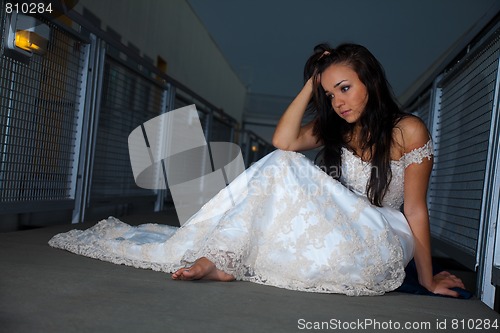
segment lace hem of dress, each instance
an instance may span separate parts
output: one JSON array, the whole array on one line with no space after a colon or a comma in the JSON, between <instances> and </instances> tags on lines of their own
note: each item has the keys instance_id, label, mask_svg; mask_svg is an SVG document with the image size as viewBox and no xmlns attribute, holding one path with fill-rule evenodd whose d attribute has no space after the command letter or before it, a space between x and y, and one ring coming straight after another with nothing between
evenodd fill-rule
<instances>
[{"instance_id":1,"label":"lace hem of dress","mask_svg":"<svg viewBox=\"0 0 500 333\"><path fill-rule=\"evenodd\" d=\"M311 284L304 281L285 278L287 271L271 273L267 271L263 273L256 272L252 269L243 265L241 256L237 255L233 252L225 252L218 250L214 250L203 253L204 256L215 264L216 268L226 273L234 276L236 280L245 281L291 290L308 292L344 294L348 296L377 296L396 289L402 284L405 277L405 271L400 259L401 254L394 256L395 260L384 265L390 275L382 281L368 286L364 283L359 285L347 283L343 284L322 282ZM182 261L186 264L192 264L195 260L195 256L186 259Z\"/></svg>"},{"instance_id":2,"label":"lace hem of dress","mask_svg":"<svg viewBox=\"0 0 500 333\"><path fill-rule=\"evenodd\" d=\"M103 261L109 262L115 264L128 266L136 268L146 269L150 269L154 271L169 273L175 271L183 266L168 264L164 264L119 256L113 254L113 253L102 250L98 244L92 243L79 243L75 241L81 231L79 230L72 230L64 234L59 234L53 237L48 243L51 247L65 250L76 254Z\"/></svg>"},{"instance_id":3,"label":"lace hem of dress","mask_svg":"<svg viewBox=\"0 0 500 333\"><path fill-rule=\"evenodd\" d=\"M394 290L401 286L405 277L405 273L404 269L397 269L399 270L393 273L393 279L383 281L382 283L372 286L372 290L363 285L340 285L323 283L312 286L307 286L298 281L287 281L280 277L273 277L257 275L242 278L241 280L285 289L298 291L319 293L342 294L349 296L378 296Z\"/></svg>"},{"instance_id":4,"label":"lace hem of dress","mask_svg":"<svg viewBox=\"0 0 500 333\"><path fill-rule=\"evenodd\" d=\"M145 256L143 260L130 256L124 255L124 249L130 248L137 244L122 237L132 227L113 217L110 217L99 222L92 227L86 230L81 230L75 229L65 233L61 233L54 236L48 242L49 246L68 251L72 253L120 265L124 265L144 269L150 269L156 271L170 273L182 267L178 264L156 262ZM156 226L152 224L144 224L143 230L156 231ZM150 244L141 244L144 253L148 252L148 248L152 248L156 245L152 243ZM112 240L116 240L120 245L111 250L109 245ZM167 226L173 230L178 228Z\"/></svg>"}]
</instances>

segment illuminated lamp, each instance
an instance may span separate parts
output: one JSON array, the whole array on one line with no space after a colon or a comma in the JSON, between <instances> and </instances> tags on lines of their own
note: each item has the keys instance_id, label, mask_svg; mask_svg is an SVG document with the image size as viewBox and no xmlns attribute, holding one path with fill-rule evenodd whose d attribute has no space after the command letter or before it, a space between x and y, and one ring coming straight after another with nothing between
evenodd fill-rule
<instances>
[{"instance_id":1,"label":"illuminated lamp","mask_svg":"<svg viewBox=\"0 0 500 333\"><path fill-rule=\"evenodd\" d=\"M30 57L34 54L42 55L46 53L50 34L50 28L35 18L30 16L13 13L7 21L8 24L6 29L6 45L10 55L20 54L26 57Z\"/></svg>"}]
</instances>

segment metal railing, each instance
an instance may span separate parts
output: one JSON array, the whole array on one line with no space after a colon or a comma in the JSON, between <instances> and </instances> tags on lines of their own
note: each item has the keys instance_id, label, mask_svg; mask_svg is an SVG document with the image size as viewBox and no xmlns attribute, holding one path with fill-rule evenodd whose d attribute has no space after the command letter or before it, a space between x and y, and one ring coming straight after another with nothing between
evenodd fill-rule
<instances>
[{"instance_id":1,"label":"metal railing","mask_svg":"<svg viewBox=\"0 0 500 333\"><path fill-rule=\"evenodd\" d=\"M17 214L70 209L75 223L90 217L126 213L132 207L140 206L151 211L164 209L171 199L167 190L148 190L140 188L135 184L128 154L128 136L132 130L151 118L189 104L196 105L207 141L222 141L239 143L247 166L272 149L270 145L253 133L241 130L238 121L159 69L140 55L136 49L126 46L114 36L98 28L77 12L71 11L66 14L73 23L70 27L46 16L36 17L49 26L51 33L48 52L43 56L35 55L25 64L2 54L0 66L0 214ZM7 16L2 5L0 12L0 20L3 29Z\"/></svg>"},{"instance_id":2,"label":"metal railing","mask_svg":"<svg viewBox=\"0 0 500 333\"><path fill-rule=\"evenodd\" d=\"M499 103L500 89L500 15L497 15L481 33L473 38L451 63L441 65L443 70L435 76L431 87L420 87L427 92L412 100L406 110L423 118L431 131L435 149L434 166L429 185L428 203L432 237L436 248L471 269L479 271L478 286L482 300L492 307L495 291L491 284L494 268L491 263L500 264L500 236L496 236L496 250L493 232L497 227L500 197L500 157L499 141L500 133Z\"/></svg>"}]
</instances>

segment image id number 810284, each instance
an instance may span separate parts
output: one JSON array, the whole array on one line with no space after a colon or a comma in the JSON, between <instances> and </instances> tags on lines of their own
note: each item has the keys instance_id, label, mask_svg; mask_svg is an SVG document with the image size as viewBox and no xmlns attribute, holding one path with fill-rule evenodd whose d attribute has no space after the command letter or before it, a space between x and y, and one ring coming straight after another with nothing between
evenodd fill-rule
<instances>
[{"instance_id":1,"label":"image id number 810284","mask_svg":"<svg viewBox=\"0 0 500 333\"><path fill-rule=\"evenodd\" d=\"M15 13L18 14L37 14L52 13L53 10L51 2L5 2L5 10L7 14Z\"/></svg>"}]
</instances>

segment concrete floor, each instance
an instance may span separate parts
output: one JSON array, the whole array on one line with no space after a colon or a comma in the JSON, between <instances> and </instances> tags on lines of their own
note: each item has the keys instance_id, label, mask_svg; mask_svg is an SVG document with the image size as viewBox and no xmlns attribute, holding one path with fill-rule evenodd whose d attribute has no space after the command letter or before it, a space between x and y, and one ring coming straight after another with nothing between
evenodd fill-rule
<instances>
[{"instance_id":1,"label":"concrete floor","mask_svg":"<svg viewBox=\"0 0 500 333\"><path fill-rule=\"evenodd\" d=\"M424 332L469 331L460 325L486 325L486 320L500 324L500 315L476 299L464 300L440 297L422 296L394 292L374 297L350 297L342 295L323 294L292 291L245 282L232 282L228 283L204 281L190 282L173 281L168 274L116 265L80 256L49 247L46 243L54 234L76 228L88 228L88 224L57 226L0 234L0 332L285 332L308 331L315 327L333 330L380 332L396 331L397 326L407 324L421 328L404 331ZM155 222L154 218L121 218L128 223ZM499 332L492 328L484 331Z\"/></svg>"}]
</instances>

